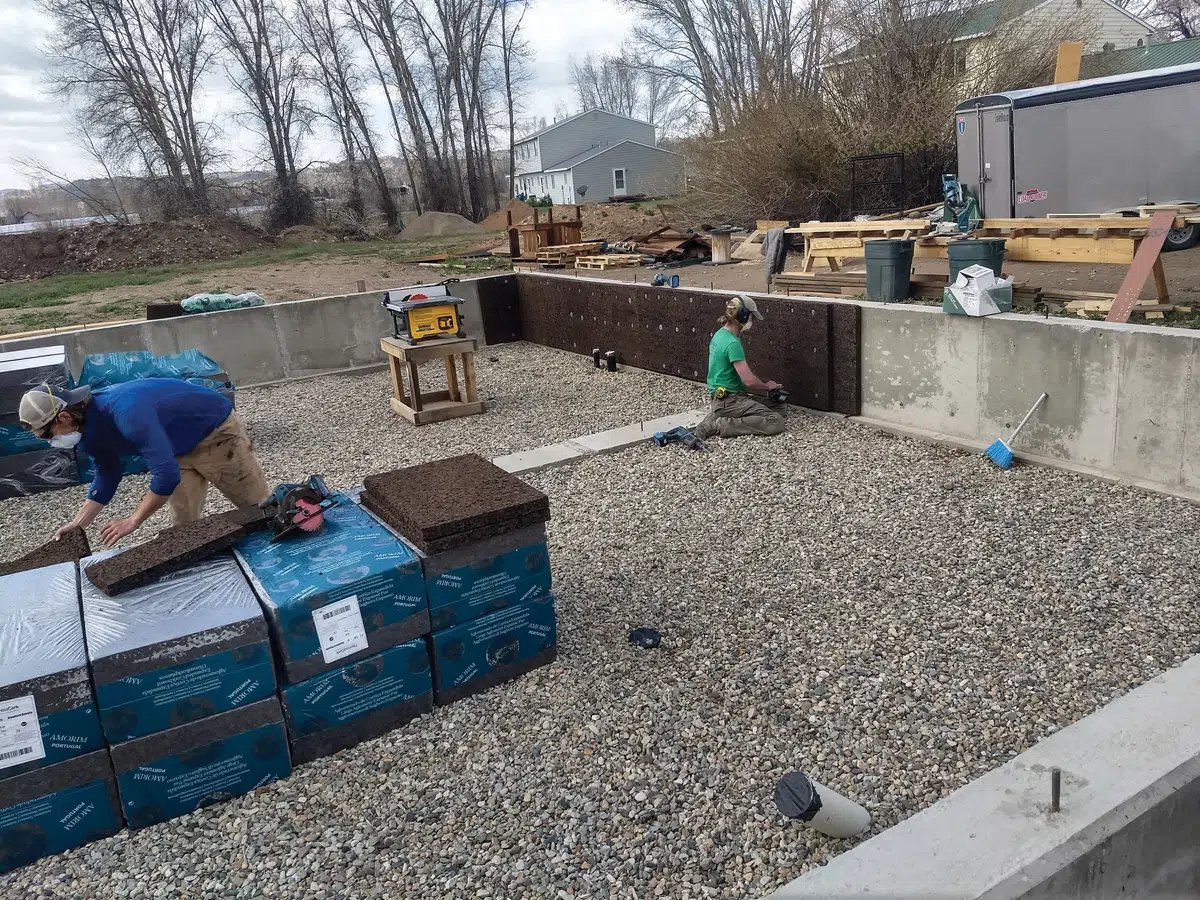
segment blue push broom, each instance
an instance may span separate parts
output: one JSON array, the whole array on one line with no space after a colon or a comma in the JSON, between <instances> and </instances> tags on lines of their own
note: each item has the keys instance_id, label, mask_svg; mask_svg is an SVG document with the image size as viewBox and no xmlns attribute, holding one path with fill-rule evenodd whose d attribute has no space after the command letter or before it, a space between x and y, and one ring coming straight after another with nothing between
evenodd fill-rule
<instances>
[{"instance_id":1,"label":"blue push broom","mask_svg":"<svg viewBox=\"0 0 1200 900\"><path fill-rule=\"evenodd\" d=\"M984 453L995 465L1002 469L1010 469L1013 462L1014 457L1011 445L1028 422L1041 405L1047 400L1048 394L1043 392L1033 406L1015 429L1007 442L1002 439L998 439L988 446Z\"/></svg>"}]
</instances>

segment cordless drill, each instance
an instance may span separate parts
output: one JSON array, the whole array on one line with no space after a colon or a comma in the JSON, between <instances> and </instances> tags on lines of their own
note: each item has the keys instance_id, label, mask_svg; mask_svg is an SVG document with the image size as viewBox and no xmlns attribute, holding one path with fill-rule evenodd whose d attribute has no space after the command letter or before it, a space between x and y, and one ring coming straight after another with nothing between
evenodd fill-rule
<instances>
[{"instance_id":1,"label":"cordless drill","mask_svg":"<svg viewBox=\"0 0 1200 900\"><path fill-rule=\"evenodd\" d=\"M656 446L663 447L676 442L682 443L692 450L705 451L709 449L704 441L695 436L688 428L678 427L669 431L654 433L652 440Z\"/></svg>"}]
</instances>

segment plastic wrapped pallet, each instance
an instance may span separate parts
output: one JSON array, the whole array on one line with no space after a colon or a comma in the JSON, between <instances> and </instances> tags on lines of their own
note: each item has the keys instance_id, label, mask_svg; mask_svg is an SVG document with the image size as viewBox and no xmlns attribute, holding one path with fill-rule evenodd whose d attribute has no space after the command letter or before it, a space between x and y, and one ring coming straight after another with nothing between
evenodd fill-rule
<instances>
[{"instance_id":1,"label":"plastic wrapped pallet","mask_svg":"<svg viewBox=\"0 0 1200 900\"><path fill-rule=\"evenodd\" d=\"M44 856L63 852L117 833L121 826L120 807L109 752L101 750L6 780L0 790L0 873L8 872Z\"/></svg>"},{"instance_id":2,"label":"plastic wrapped pallet","mask_svg":"<svg viewBox=\"0 0 1200 900\"><path fill-rule=\"evenodd\" d=\"M291 774L291 765L279 699L275 697L151 735L113 745L111 751L125 821L133 828L147 827L250 791Z\"/></svg>"},{"instance_id":3,"label":"plastic wrapped pallet","mask_svg":"<svg viewBox=\"0 0 1200 900\"><path fill-rule=\"evenodd\" d=\"M220 365L197 349L191 348L176 354L158 356L148 351L132 351L92 354L85 356L81 369L80 382L97 389L142 378L158 377L191 378L210 378L223 372Z\"/></svg>"},{"instance_id":4,"label":"plastic wrapped pallet","mask_svg":"<svg viewBox=\"0 0 1200 900\"><path fill-rule=\"evenodd\" d=\"M390 731L432 710L432 679L428 647L423 637L413 641L308 680L285 688L281 692L293 763L299 765L337 752Z\"/></svg>"},{"instance_id":5,"label":"plastic wrapped pallet","mask_svg":"<svg viewBox=\"0 0 1200 900\"><path fill-rule=\"evenodd\" d=\"M343 495L338 497L339 505L326 512L323 530L274 542L270 533L253 534L236 544L236 553L264 607L286 684L295 684L412 640L429 632L429 616L420 561L416 553Z\"/></svg>"},{"instance_id":6,"label":"plastic wrapped pallet","mask_svg":"<svg viewBox=\"0 0 1200 900\"><path fill-rule=\"evenodd\" d=\"M79 604L78 571L73 561L0 577L0 781L103 749L104 745L92 690Z\"/></svg>"},{"instance_id":7,"label":"plastic wrapped pallet","mask_svg":"<svg viewBox=\"0 0 1200 900\"><path fill-rule=\"evenodd\" d=\"M442 706L481 692L553 661L556 657L556 616L553 594L545 594L538 597L432 635L435 704Z\"/></svg>"},{"instance_id":8,"label":"plastic wrapped pallet","mask_svg":"<svg viewBox=\"0 0 1200 900\"><path fill-rule=\"evenodd\" d=\"M154 733L273 697L276 686L266 624L256 598L231 555L225 553L114 598L106 596L85 577L81 578L84 621L102 728L112 743ZM83 568L115 555L111 552L89 557Z\"/></svg>"},{"instance_id":9,"label":"plastic wrapped pallet","mask_svg":"<svg viewBox=\"0 0 1200 900\"><path fill-rule=\"evenodd\" d=\"M0 500L40 493L75 486L80 483L79 470L75 454L72 450L47 449L37 451L0 456Z\"/></svg>"},{"instance_id":10,"label":"plastic wrapped pallet","mask_svg":"<svg viewBox=\"0 0 1200 900\"><path fill-rule=\"evenodd\" d=\"M18 412L20 400L24 393L43 384L59 387L71 387L71 378L64 345L55 345L0 353L0 414L14 414Z\"/></svg>"}]
</instances>

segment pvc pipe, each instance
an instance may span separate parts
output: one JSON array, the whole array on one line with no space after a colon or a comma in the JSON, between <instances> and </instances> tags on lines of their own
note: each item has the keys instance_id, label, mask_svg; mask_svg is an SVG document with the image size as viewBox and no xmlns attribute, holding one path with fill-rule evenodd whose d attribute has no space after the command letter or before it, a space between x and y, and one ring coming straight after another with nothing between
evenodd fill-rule
<instances>
[{"instance_id":1,"label":"pvc pipe","mask_svg":"<svg viewBox=\"0 0 1200 900\"><path fill-rule=\"evenodd\" d=\"M828 787L817 782L801 772L790 772L783 776L776 787L775 800L780 812L789 818L797 819L829 837L842 838L852 837L865 831L871 825L871 816L865 808Z\"/></svg>"}]
</instances>

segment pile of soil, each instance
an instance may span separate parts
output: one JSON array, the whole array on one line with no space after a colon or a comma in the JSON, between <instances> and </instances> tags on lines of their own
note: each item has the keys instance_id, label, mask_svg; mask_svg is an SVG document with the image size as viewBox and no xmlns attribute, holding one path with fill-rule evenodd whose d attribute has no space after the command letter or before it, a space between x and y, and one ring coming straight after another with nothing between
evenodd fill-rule
<instances>
[{"instance_id":1,"label":"pile of soil","mask_svg":"<svg viewBox=\"0 0 1200 900\"><path fill-rule=\"evenodd\" d=\"M124 225L98 223L59 231L48 230L0 236L0 282L39 278L68 273L112 271L130 268L224 259L270 244L273 240L265 233L236 220L219 218L195 218L181 221Z\"/></svg>"},{"instance_id":2,"label":"pile of soil","mask_svg":"<svg viewBox=\"0 0 1200 900\"><path fill-rule=\"evenodd\" d=\"M279 233L278 238L279 242L286 245L296 245L331 242L335 241L336 237L321 228L310 225L296 225L288 228Z\"/></svg>"},{"instance_id":3,"label":"pile of soil","mask_svg":"<svg viewBox=\"0 0 1200 900\"><path fill-rule=\"evenodd\" d=\"M611 241L618 241L634 237L639 237L671 223L659 211L647 212L626 204L586 204L581 207L582 224L582 235L585 240L605 239Z\"/></svg>"},{"instance_id":4,"label":"pile of soil","mask_svg":"<svg viewBox=\"0 0 1200 900\"><path fill-rule=\"evenodd\" d=\"M481 228L486 232L502 231L508 227L507 218L507 213L512 212L512 222L516 224L532 217L533 213L533 208L523 201L513 198L505 205L479 223Z\"/></svg>"},{"instance_id":5,"label":"pile of soil","mask_svg":"<svg viewBox=\"0 0 1200 900\"><path fill-rule=\"evenodd\" d=\"M400 234L400 239L420 239L432 237L464 235L480 233L484 233L484 229L479 225L457 214L440 212L426 212L412 221Z\"/></svg>"}]
</instances>

